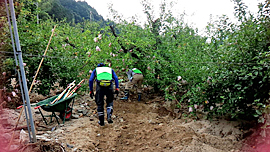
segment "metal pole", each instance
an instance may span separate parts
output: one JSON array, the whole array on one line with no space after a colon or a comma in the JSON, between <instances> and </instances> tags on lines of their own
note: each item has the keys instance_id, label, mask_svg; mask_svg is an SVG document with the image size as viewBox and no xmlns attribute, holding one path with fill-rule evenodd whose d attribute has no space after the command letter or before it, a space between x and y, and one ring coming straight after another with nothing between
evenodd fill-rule
<instances>
[{"instance_id":1,"label":"metal pole","mask_svg":"<svg viewBox=\"0 0 270 152\"><path fill-rule=\"evenodd\" d=\"M7 0L5 0L5 4L7 16L9 24L9 28L11 37L12 45L14 53L15 63L16 61L15 74L17 71L19 83L20 84L20 88L22 96L24 109L25 109L25 113L27 124L28 131L29 137L31 136L30 132L29 123L28 116L25 105L25 101L24 94L22 86L21 78L19 70L16 67L18 66L17 55L16 57L16 52L14 44L13 32L12 31L10 19L8 7L7 2ZM31 137L30 140L31 142Z\"/></svg>"},{"instance_id":2,"label":"metal pole","mask_svg":"<svg viewBox=\"0 0 270 152\"><path fill-rule=\"evenodd\" d=\"M16 20L14 8L13 0L9 0L11 15L14 31L15 40L17 49L17 53L18 55L20 68L22 79L24 91L25 97L27 104L28 111L31 127L32 136L33 140L32 142L36 142L37 141L35 132L35 128L34 124L33 119L31 108L29 95L27 85L26 79L25 72L23 64L22 54L20 44L18 32Z\"/></svg>"},{"instance_id":3,"label":"metal pole","mask_svg":"<svg viewBox=\"0 0 270 152\"><path fill-rule=\"evenodd\" d=\"M15 63L16 61L16 66L18 66L18 63L16 57L16 52L14 44L13 34L11 26L10 18L9 13L7 2L7 0L5 0L5 4L7 16L9 25L9 28L11 36L12 45L14 53ZM15 66L15 74L17 72L17 68Z\"/></svg>"}]
</instances>

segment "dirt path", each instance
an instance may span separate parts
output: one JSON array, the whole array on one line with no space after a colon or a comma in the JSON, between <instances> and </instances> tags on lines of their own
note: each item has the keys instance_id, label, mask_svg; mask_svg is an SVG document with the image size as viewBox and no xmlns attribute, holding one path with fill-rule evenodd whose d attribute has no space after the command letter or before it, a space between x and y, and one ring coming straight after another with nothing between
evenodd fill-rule
<instances>
[{"instance_id":1,"label":"dirt path","mask_svg":"<svg viewBox=\"0 0 270 152\"><path fill-rule=\"evenodd\" d=\"M234 151L241 148L239 140L243 133L236 127L240 124L236 122L229 122L220 120L211 122L206 120L196 121L186 118L179 119L172 117L172 113L159 103L144 104L146 102L128 101L122 101L118 99L114 103L113 124L108 124L106 121L104 127L100 127L97 123L96 105L92 99L91 101L87 95L76 100L74 108L74 114L78 115L77 111L87 111L87 114L77 119L72 119L63 125L59 126L53 131L43 131L44 135L51 140L55 140L63 145L67 151L150 151L183 151L187 152L191 151L210 152ZM36 118L41 122L42 120L40 116L36 114Z\"/></svg>"},{"instance_id":2,"label":"dirt path","mask_svg":"<svg viewBox=\"0 0 270 152\"><path fill-rule=\"evenodd\" d=\"M242 148L243 138L245 131L240 127L244 125L237 121L216 120L210 121L202 119L195 121L189 118L183 116L181 117L170 110L168 104L161 104L164 100L159 97L154 97L149 104L144 103L147 101L139 102L134 100L130 101L124 101L117 99L114 103L113 124L108 124L105 120L105 126L101 127L97 123L98 120L96 110L96 106L93 100L90 100L89 95L76 97L73 113L74 118L62 125L57 125L56 120L46 127L41 116L37 110L33 109L34 118L36 123L37 135L38 139L46 140L50 143L59 143L67 152L108 151L133 151L137 152L146 151L162 151L205 152L232 152L241 151ZM49 151L54 144L49 144L46 151ZM18 141L19 135L17 135L15 140ZM158 102L151 102L153 101L160 101ZM43 111L44 115L47 113Z\"/></svg>"}]
</instances>

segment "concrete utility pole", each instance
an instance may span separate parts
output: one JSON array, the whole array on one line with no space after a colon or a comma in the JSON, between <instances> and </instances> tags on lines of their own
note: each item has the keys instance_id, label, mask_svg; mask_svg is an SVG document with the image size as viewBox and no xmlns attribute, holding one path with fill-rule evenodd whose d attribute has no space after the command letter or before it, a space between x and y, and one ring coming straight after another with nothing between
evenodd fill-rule
<instances>
[{"instance_id":1,"label":"concrete utility pole","mask_svg":"<svg viewBox=\"0 0 270 152\"><path fill-rule=\"evenodd\" d=\"M14 8L13 0L9 0L10 9L12 22L13 26L15 41L17 50L16 53L18 56L20 69L22 80L23 87L25 99L26 99L27 106L29 117L29 119L31 127L32 137L28 137L32 140L29 141L35 142L37 141L36 136L34 123L31 109L30 100L28 91L27 84L24 67L23 64L22 54L21 49L18 32L17 25Z\"/></svg>"}]
</instances>

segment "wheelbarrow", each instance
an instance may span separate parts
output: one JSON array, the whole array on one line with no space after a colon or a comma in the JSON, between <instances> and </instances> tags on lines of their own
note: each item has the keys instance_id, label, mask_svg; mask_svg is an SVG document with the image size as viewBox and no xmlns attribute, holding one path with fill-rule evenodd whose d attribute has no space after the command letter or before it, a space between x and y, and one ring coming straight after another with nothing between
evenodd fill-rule
<instances>
[{"instance_id":1,"label":"wheelbarrow","mask_svg":"<svg viewBox=\"0 0 270 152\"><path fill-rule=\"evenodd\" d=\"M54 96L39 102L33 105L31 105L35 107L35 109L39 109L39 111L46 125L48 125L48 124L45 117L49 117L51 118L50 123L52 122L52 118L55 117L58 124L60 124L57 115L56 116L55 112L60 112L60 118L62 119L63 123L64 124L66 120L70 120L72 116L73 105L74 103L74 99L77 94L78 93L74 93L73 95L65 99L62 99L52 104L50 103L55 100L58 96L59 95ZM53 113L50 115L45 116L40 109L41 107L44 111L51 112Z\"/></svg>"}]
</instances>

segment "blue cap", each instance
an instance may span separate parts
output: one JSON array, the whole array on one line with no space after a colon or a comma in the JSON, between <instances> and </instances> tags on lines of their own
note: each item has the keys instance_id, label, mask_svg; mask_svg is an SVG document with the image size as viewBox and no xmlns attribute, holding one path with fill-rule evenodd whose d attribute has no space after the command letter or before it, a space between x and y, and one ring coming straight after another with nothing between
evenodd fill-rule
<instances>
[{"instance_id":1,"label":"blue cap","mask_svg":"<svg viewBox=\"0 0 270 152\"><path fill-rule=\"evenodd\" d=\"M100 63L96 66L98 67L102 67L106 65L102 63L101 63Z\"/></svg>"}]
</instances>

